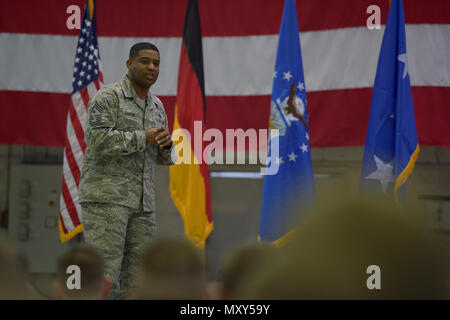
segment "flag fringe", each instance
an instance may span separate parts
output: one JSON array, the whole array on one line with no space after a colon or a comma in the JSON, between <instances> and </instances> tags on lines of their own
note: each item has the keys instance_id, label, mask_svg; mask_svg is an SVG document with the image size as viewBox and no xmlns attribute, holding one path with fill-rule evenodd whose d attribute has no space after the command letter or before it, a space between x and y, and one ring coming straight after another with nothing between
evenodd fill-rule
<instances>
[{"instance_id":1,"label":"flag fringe","mask_svg":"<svg viewBox=\"0 0 450 320\"><path fill-rule=\"evenodd\" d=\"M295 229L288 232L276 240L272 241L271 244L278 247L283 247L293 236L297 231L297 229ZM259 234L258 237L258 242L263 242Z\"/></svg>"},{"instance_id":2,"label":"flag fringe","mask_svg":"<svg viewBox=\"0 0 450 320\"><path fill-rule=\"evenodd\" d=\"M412 154L408 163L404 170L402 171L396 179L394 189L394 196L395 202L399 205L400 205L400 201L398 200L397 193L398 189L404 184L405 184L408 179L412 173L413 170L420 151L419 144L417 144L416 148L413 154Z\"/></svg>"},{"instance_id":3,"label":"flag fringe","mask_svg":"<svg viewBox=\"0 0 450 320\"><path fill-rule=\"evenodd\" d=\"M61 243L64 243L71 239L76 235L79 233L83 232L83 225L81 224L79 225L74 229L67 233L64 233L62 226L61 219L60 217L59 220L59 234Z\"/></svg>"}]
</instances>

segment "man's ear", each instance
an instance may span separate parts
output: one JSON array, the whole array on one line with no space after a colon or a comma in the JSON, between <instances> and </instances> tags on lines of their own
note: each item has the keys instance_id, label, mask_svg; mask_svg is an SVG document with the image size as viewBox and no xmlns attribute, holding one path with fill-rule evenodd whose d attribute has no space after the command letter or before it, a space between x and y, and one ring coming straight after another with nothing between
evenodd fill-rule
<instances>
[{"instance_id":1,"label":"man's ear","mask_svg":"<svg viewBox=\"0 0 450 320\"><path fill-rule=\"evenodd\" d=\"M56 299L61 300L63 299L63 294L61 285L57 281L53 281L53 285L54 293Z\"/></svg>"},{"instance_id":2,"label":"man's ear","mask_svg":"<svg viewBox=\"0 0 450 320\"><path fill-rule=\"evenodd\" d=\"M103 281L102 298L105 299L109 296L109 295L111 291L112 287L112 282L110 278L106 277L105 276Z\"/></svg>"},{"instance_id":3,"label":"man's ear","mask_svg":"<svg viewBox=\"0 0 450 320\"><path fill-rule=\"evenodd\" d=\"M132 60L131 59L127 59L126 64L128 71L130 69L132 62Z\"/></svg>"}]
</instances>

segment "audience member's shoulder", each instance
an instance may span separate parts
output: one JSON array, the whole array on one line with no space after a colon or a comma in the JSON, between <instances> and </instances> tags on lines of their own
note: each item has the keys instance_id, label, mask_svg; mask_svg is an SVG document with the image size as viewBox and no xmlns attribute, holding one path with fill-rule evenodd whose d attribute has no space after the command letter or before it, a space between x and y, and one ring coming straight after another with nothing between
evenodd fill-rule
<instances>
[{"instance_id":1,"label":"audience member's shoulder","mask_svg":"<svg viewBox=\"0 0 450 320\"><path fill-rule=\"evenodd\" d=\"M21 251L15 246L3 239L0 242L0 300L11 299L28 299L32 298L32 292L30 288L28 276L29 271L28 268L28 261Z\"/></svg>"}]
</instances>

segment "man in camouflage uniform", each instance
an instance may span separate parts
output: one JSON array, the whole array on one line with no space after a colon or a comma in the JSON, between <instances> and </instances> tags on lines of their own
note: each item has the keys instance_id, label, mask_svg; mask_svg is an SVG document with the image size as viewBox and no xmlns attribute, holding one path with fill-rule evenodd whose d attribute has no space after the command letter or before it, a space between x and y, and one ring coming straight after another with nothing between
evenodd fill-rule
<instances>
[{"instance_id":1,"label":"man in camouflage uniform","mask_svg":"<svg viewBox=\"0 0 450 320\"><path fill-rule=\"evenodd\" d=\"M155 190L154 183L155 167L157 163L171 165L176 161L176 155L169 131L167 118L162 102L148 90L154 84L159 74L159 50L151 43L138 43L131 48L129 58L126 63L129 72L121 81L101 89L88 103L88 117L85 138L87 146L80 182L80 203L82 207L82 213L85 241L95 247L103 254L105 261L105 276L111 278L113 286L110 298L122 298L127 290L132 287L139 265L140 256L155 235L156 228L155 215Z\"/></svg>"}]
</instances>

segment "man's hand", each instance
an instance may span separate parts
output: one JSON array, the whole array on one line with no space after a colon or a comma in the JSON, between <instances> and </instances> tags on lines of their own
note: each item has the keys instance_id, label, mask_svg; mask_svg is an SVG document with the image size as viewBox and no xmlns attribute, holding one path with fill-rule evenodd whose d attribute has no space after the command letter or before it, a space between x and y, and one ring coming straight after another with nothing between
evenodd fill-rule
<instances>
[{"instance_id":1,"label":"man's hand","mask_svg":"<svg viewBox=\"0 0 450 320\"><path fill-rule=\"evenodd\" d=\"M156 141L161 149L166 148L166 149L169 148L172 143L171 136L171 135L168 129L164 127L163 126L163 130L156 136Z\"/></svg>"},{"instance_id":2,"label":"man's hand","mask_svg":"<svg viewBox=\"0 0 450 320\"><path fill-rule=\"evenodd\" d=\"M295 90L295 84L293 83L290 88L289 91L289 97L287 103L288 107L287 108L288 114L292 114L303 123L306 129L307 127L306 122L303 116L298 110L296 106L295 97L296 99Z\"/></svg>"},{"instance_id":3,"label":"man's hand","mask_svg":"<svg viewBox=\"0 0 450 320\"><path fill-rule=\"evenodd\" d=\"M151 144L158 144L156 140L156 137L165 129L162 125L161 127L151 128L145 130L146 138L147 138L147 142Z\"/></svg>"},{"instance_id":4,"label":"man's hand","mask_svg":"<svg viewBox=\"0 0 450 320\"><path fill-rule=\"evenodd\" d=\"M158 145L162 150L162 148L170 146L172 142L170 133L168 129L162 126L161 127L153 128L148 129L145 131L148 143Z\"/></svg>"}]
</instances>

